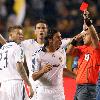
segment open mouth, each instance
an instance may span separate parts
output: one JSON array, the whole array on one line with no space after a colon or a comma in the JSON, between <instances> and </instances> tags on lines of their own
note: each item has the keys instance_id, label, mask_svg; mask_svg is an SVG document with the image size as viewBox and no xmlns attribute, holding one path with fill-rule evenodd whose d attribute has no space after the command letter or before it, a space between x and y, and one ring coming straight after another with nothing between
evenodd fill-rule
<instances>
[{"instance_id":1,"label":"open mouth","mask_svg":"<svg viewBox=\"0 0 100 100\"><path fill-rule=\"evenodd\" d=\"M40 33L41 36L43 36L43 33Z\"/></svg>"}]
</instances>

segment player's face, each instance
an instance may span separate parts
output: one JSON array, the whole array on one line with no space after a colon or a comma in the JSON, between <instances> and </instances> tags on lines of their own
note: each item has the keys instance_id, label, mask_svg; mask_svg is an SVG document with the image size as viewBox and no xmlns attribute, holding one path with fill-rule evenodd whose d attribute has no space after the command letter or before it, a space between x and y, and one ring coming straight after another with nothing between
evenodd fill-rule
<instances>
[{"instance_id":1,"label":"player's face","mask_svg":"<svg viewBox=\"0 0 100 100\"><path fill-rule=\"evenodd\" d=\"M39 39L44 40L44 38L47 34L47 29L48 31L47 26L45 23L38 23L36 26L35 31L36 37Z\"/></svg>"},{"instance_id":2,"label":"player's face","mask_svg":"<svg viewBox=\"0 0 100 100\"><path fill-rule=\"evenodd\" d=\"M53 40L53 44L55 48L56 46L57 50L61 45L62 44L61 39L62 39L61 36L60 32L58 32L54 35Z\"/></svg>"},{"instance_id":3,"label":"player's face","mask_svg":"<svg viewBox=\"0 0 100 100\"><path fill-rule=\"evenodd\" d=\"M83 36L83 40L85 45L90 45L91 43L91 35L89 30L85 31L85 32Z\"/></svg>"},{"instance_id":4,"label":"player's face","mask_svg":"<svg viewBox=\"0 0 100 100\"><path fill-rule=\"evenodd\" d=\"M11 35L11 39L18 43L21 43L19 42L23 41L24 37L23 38L23 33L22 29L15 29Z\"/></svg>"}]
</instances>

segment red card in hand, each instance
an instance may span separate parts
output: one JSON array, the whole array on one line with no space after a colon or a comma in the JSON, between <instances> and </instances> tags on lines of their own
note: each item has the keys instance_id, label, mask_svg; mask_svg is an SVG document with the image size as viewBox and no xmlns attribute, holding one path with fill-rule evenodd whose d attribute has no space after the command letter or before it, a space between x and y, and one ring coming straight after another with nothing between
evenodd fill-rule
<instances>
[{"instance_id":1,"label":"red card in hand","mask_svg":"<svg viewBox=\"0 0 100 100\"><path fill-rule=\"evenodd\" d=\"M81 12L82 11L85 11L88 7L88 3L84 2L83 2L80 7Z\"/></svg>"}]
</instances>

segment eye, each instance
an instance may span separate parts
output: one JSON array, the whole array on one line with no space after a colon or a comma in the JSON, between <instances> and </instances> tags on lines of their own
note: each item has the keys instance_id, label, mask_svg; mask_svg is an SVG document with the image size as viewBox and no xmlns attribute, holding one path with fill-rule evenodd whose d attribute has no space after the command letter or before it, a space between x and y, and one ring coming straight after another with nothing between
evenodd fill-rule
<instances>
[{"instance_id":1,"label":"eye","mask_svg":"<svg viewBox=\"0 0 100 100\"><path fill-rule=\"evenodd\" d=\"M42 29L46 29L46 27L42 27Z\"/></svg>"},{"instance_id":2,"label":"eye","mask_svg":"<svg viewBox=\"0 0 100 100\"><path fill-rule=\"evenodd\" d=\"M40 29L40 27L37 27L37 29Z\"/></svg>"}]
</instances>

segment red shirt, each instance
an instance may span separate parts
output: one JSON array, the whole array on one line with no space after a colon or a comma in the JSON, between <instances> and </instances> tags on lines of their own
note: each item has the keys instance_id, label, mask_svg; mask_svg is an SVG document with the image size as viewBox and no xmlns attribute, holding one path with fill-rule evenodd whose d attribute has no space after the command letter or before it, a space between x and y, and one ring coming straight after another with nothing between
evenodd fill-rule
<instances>
[{"instance_id":1,"label":"red shirt","mask_svg":"<svg viewBox=\"0 0 100 100\"><path fill-rule=\"evenodd\" d=\"M78 84L86 84L84 83L96 84L96 83L98 76L99 69L100 65L100 48L96 49L92 48L94 47L84 45L82 46L77 47L78 51L79 60L78 61L78 69L77 73L76 82Z\"/></svg>"}]
</instances>

